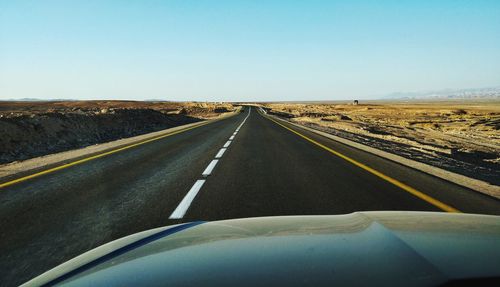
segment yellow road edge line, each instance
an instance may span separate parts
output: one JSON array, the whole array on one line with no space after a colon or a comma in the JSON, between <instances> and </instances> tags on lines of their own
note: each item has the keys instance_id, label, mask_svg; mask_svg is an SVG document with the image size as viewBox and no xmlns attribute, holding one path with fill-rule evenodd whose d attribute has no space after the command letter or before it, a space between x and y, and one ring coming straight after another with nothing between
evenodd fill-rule
<instances>
[{"instance_id":1,"label":"yellow road edge line","mask_svg":"<svg viewBox=\"0 0 500 287\"><path fill-rule=\"evenodd\" d=\"M442 210L448 212L456 213L460 213L461 211L440 201L417 190L416 189L405 184L370 167L332 149L298 132L282 124L271 118L265 117L268 119L308 141L353 164L386 181L421 199Z\"/></svg>"},{"instance_id":2,"label":"yellow road edge line","mask_svg":"<svg viewBox=\"0 0 500 287\"><path fill-rule=\"evenodd\" d=\"M54 172L60 170L73 166L96 159L138 146L170 136L177 134L215 122L221 120L228 118L229 117L224 117L226 118L217 119L213 121L203 122L197 125L162 135L145 140L119 148L111 150L107 152L102 153L92 156L88 157L72 162L58 166L29 175L13 180L0 184L0 188L2 188L16 184L36 177Z\"/></svg>"}]
</instances>

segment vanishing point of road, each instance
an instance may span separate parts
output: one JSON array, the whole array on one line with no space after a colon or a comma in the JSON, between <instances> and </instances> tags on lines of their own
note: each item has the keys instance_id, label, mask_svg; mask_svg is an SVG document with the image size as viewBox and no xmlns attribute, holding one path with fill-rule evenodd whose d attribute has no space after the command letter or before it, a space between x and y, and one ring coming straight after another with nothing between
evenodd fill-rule
<instances>
[{"instance_id":1,"label":"vanishing point of road","mask_svg":"<svg viewBox=\"0 0 500 287\"><path fill-rule=\"evenodd\" d=\"M449 211L488 214L500 214L500 201L457 185L374 155L356 149L264 115L255 108L245 107L240 114L194 128L12 184L0 188L0 277L4 285L18 285L82 253L112 240L144 230L182 222L263 216L338 214L372 210Z\"/></svg>"}]
</instances>

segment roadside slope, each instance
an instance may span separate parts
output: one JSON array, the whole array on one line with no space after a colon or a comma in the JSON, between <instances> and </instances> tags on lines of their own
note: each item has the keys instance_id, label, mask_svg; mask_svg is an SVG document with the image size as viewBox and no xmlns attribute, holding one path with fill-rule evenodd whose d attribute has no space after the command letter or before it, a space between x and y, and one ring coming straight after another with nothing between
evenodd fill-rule
<instances>
[{"instance_id":1,"label":"roadside slope","mask_svg":"<svg viewBox=\"0 0 500 287\"><path fill-rule=\"evenodd\" d=\"M242 117L241 113L234 116L207 124L179 133L124 150L5 187L0 190L0 214L2 229L0 236L0 277L5 286L15 286L61 263L90 249L115 239L137 232L170 224L168 217L199 174L230 135Z\"/></svg>"}]
</instances>

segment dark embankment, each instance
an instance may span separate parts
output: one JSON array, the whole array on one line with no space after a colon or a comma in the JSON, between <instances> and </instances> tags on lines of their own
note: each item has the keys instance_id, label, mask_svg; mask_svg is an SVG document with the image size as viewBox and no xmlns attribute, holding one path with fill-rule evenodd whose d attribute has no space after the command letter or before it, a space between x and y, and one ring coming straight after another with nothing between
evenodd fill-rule
<instances>
[{"instance_id":1,"label":"dark embankment","mask_svg":"<svg viewBox=\"0 0 500 287\"><path fill-rule=\"evenodd\" d=\"M0 160L1 164L69 150L106 142L156 131L194 122L201 120L197 118L182 114L167 114L150 109L119 109L111 112L105 111L97 114L93 113L71 113L53 112L0 118Z\"/></svg>"}]
</instances>

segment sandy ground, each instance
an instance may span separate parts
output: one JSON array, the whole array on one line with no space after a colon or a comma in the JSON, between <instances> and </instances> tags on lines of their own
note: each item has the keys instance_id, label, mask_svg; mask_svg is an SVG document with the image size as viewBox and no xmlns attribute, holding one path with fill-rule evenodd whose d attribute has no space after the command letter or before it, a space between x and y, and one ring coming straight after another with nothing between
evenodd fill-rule
<instances>
[{"instance_id":1,"label":"sandy ground","mask_svg":"<svg viewBox=\"0 0 500 287\"><path fill-rule=\"evenodd\" d=\"M8 118L26 115L35 115L49 113L54 113L93 114L97 115L102 114L110 114L122 109L150 109L167 114L184 114L199 118L210 118L215 117L226 109L226 111L233 110L232 104L197 102L156 102L134 101L53 101L47 102L41 101L37 102L13 101L0 101L0 118Z\"/></svg>"},{"instance_id":2,"label":"sandy ground","mask_svg":"<svg viewBox=\"0 0 500 287\"><path fill-rule=\"evenodd\" d=\"M351 104L289 104L283 103L263 104L270 112L294 122L320 129L333 134L401 155L416 160L489 182L500 186L500 101L478 102L455 102L399 103L375 103L355 105Z\"/></svg>"}]
</instances>

